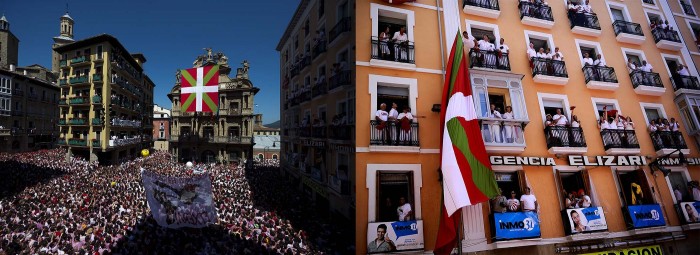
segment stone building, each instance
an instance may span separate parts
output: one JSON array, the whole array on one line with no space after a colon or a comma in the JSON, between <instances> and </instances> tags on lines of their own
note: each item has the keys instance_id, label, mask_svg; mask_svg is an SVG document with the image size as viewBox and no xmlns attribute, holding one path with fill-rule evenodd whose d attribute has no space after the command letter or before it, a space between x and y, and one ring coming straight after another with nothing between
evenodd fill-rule
<instances>
[{"instance_id":1,"label":"stone building","mask_svg":"<svg viewBox=\"0 0 700 255\"><path fill-rule=\"evenodd\" d=\"M10 69L10 65L16 66L18 62L18 56L19 40L10 30L10 23L4 15L0 19L0 68Z\"/></svg>"},{"instance_id":2,"label":"stone building","mask_svg":"<svg viewBox=\"0 0 700 255\"><path fill-rule=\"evenodd\" d=\"M219 111L214 113L186 112L181 109L180 94L180 70L176 76L176 82L168 96L172 103L172 124L170 142L170 150L173 156L179 161L208 162L252 162L253 151L254 97L259 90L250 80L248 72L249 65L247 61L242 62L242 68L237 68L235 76L230 77L231 68L228 62L228 58L222 53L211 54L211 49L208 49L208 54L197 57L193 64L194 68L212 65L219 65Z\"/></svg>"},{"instance_id":3,"label":"stone building","mask_svg":"<svg viewBox=\"0 0 700 255\"><path fill-rule=\"evenodd\" d=\"M155 150L169 151L170 125L171 127L171 110L161 107L157 105L154 105L153 110L153 126L154 148Z\"/></svg>"}]
</instances>

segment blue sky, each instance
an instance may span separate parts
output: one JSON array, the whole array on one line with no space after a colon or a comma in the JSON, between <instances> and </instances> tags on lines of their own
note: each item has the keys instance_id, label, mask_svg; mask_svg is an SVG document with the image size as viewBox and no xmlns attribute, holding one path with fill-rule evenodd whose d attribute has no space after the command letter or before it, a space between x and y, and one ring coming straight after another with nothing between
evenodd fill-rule
<instances>
[{"instance_id":1,"label":"blue sky","mask_svg":"<svg viewBox=\"0 0 700 255\"><path fill-rule=\"evenodd\" d=\"M146 56L145 71L156 84L153 103L170 108L171 104L166 95L175 83L175 71L180 68L190 68L197 55L204 54L203 48L210 47L216 52L222 51L228 56L230 64L235 68L246 58L250 63L250 78L256 87L261 89L254 99L257 105L255 112L263 114L264 124L279 120L279 55L275 48L300 0L258 1L215 1L211 0L183 1L148 0L82 1L68 1L70 14L75 21L74 36L78 40L104 33L113 35L132 53L140 52ZM4 13L11 24L11 30L20 40L19 65L24 66L37 63L50 68L52 38L59 34L59 17L65 13L67 1L23 0L0 0L0 12Z\"/></svg>"}]
</instances>

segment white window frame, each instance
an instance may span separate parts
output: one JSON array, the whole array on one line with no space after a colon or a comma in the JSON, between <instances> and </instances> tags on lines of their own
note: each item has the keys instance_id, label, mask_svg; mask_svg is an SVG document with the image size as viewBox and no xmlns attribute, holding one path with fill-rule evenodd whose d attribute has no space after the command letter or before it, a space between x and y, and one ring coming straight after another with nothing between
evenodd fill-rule
<instances>
[{"instance_id":1,"label":"white window frame","mask_svg":"<svg viewBox=\"0 0 700 255\"><path fill-rule=\"evenodd\" d=\"M368 222L376 222L376 207L375 207L377 200L377 174L379 171L386 172L411 172L413 176L413 205L415 213L415 218L418 220L422 220L422 213L421 206L422 208L421 198L422 176L422 164L367 164L366 183L366 187L368 190L368 214Z\"/></svg>"},{"instance_id":2,"label":"white window frame","mask_svg":"<svg viewBox=\"0 0 700 255\"><path fill-rule=\"evenodd\" d=\"M684 57L676 55L661 53L661 54L663 61L664 66L667 71L670 77L672 73L668 67L667 63L666 65L666 60L668 59L675 60L680 63L681 63L685 66L687 66L688 61L685 61ZM688 67L687 68L691 76L695 76L696 77L698 76L697 71L696 69L692 69Z\"/></svg>"},{"instance_id":3,"label":"white window frame","mask_svg":"<svg viewBox=\"0 0 700 255\"><path fill-rule=\"evenodd\" d=\"M620 3L616 2L606 1L606 7L611 19L612 24L616 21L612 13L612 8L619 9L621 10L623 15L624 21L629 22L633 22L632 17L629 12L626 5L624 3Z\"/></svg>"},{"instance_id":4,"label":"white window frame","mask_svg":"<svg viewBox=\"0 0 700 255\"><path fill-rule=\"evenodd\" d=\"M411 107L411 112L414 116L418 116L417 110L418 84L417 79L412 78L408 78L388 76L369 74L369 92L371 99L371 109L369 119L374 121L376 111L378 110L377 105L377 98L378 94L377 91L379 85L383 86L392 87L407 88L409 93L408 99L409 101L409 107ZM418 122L418 119L414 119L413 122Z\"/></svg>"},{"instance_id":5,"label":"white window frame","mask_svg":"<svg viewBox=\"0 0 700 255\"><path fill-rule=\"evenodd\" d=\"M546 100L553 100L562 102L563 106L563 110L570 121L572 117L570 109L570 106L567 95L560 94L556 94L544 93L538 92L537 95L538 96L539 108L541 115L543 125L546 120L546 114L544 110L544 106L543 102Z\"/></svg>"},{"instance_id":6,"label":"white window frame","mask_svg":"<svg viewBox=\"0 0 700 255\"><path fill-rule=\"evenodd\" d=\"M580 61L579 62L580 65L583 66L583 56L581 50L580 51L581 46L587 47L590 48L595 48L596 50L596 54L601 54L601 56L607 60L604 53L603 54L602 48L599 42L590 41L578 39L575 39L576 49ZM591 58L595 58L597 56L590 56Z\"/></svg>"},{"instance_id":7,"label":"white window frame","mask_svg":"<svg viewBox=\"0 0 700 255\"><path fill-rule=\"evenodd\" d=\"M687 181L693 180L689 174L687 167L675 166L665 166L663 167L673 172L679 172L683 174ZM678 202L675 196L675 195L672 184L671 185L670 179L667 175L663 178L666 180L667 186L671 195L673 202L673 204L677 204ZM692 193L688 195L692 196Z\"/></svg>"},{"instance_id":8,"label":"white window frame","mask_svg":"<svg viewBox=\"0 0 700 255\"><path fill-rule=\"evenodd\" d=\"M415 16L414 11L409 10L400 8L383 5L375 3L370 3L370 17L372 21L372 33L369 37L378 36L379 34L379 27L378 27L380 12L381 12L383 16L399 19L406 19L406 24L408 39L410 42L414 42L414 38ZM392 12L388 16L386 12ZM406 17L400 17L404 15Z\"/></svg>"},{"instance_id":9,"label":"white window frame","mask_svg":"<svg viewBox=\"0 0 700 255\"><path fill-rule=\"evenodd\" d=\"M646 109L654 109L658 111L661 117L665 118L664 119L668 118L666 114L666 112L662 104L655 103L651 103L639 102L643 115L645 119L645 126L649 127L648 126L650 122L646 113Z\"/></svg>"},{"instance_id":10,"label":"white window frame","mask_svg":"<svg viewBox=\"0 0 700 255\"><path fill-rule=\"evenodd\" d=\"M659 8L659 4L657 0L651 0L655 3L652 5L653 4L648 4L643 1L640 0L643 7L644 8L654 9L658 10Z\"/></svg>"},{"instance_id":11,"label":"white window frame","mask_svg":"<svg viewBox=\"0 0 700 255\"><path fill-rule=\"evenodd\" d=\"M698 39L693 31L692 25L690 24L696 24L699 28L700 26L700 21L697 20L685 19L686 23L688 26L689 31L694 40L697 41Z\"/></svg>"},{"instance_id":12,"label":"white window frame","mask_svg":"<svg viewBox=\"0 0 700 255\"><path fill-rule=\"evenodd\" d=\"M465 26L466 32L467 30L471 36L472 32L472 28L475 28L483 30L492 31L495 37L494 39L496 43L499 43L501 37L498 25L496 24L482 22L465 19Z\"/></svg>"},{"instance_id":13,"label":"white window frame","mask_svg":"<svg viewBox=\"0 0 700 255\"><path fill-rule=\"evenodd\" d=\"M615 109L619 114L619 115L623 115L617 99L600 98L596 98L592 97L591 99L592 101L592 105L596 119L600 117L601 116L597 116L598 114L597 105L598 103L605 104L610 104L614 105Z\"/></svg>"},{"instance_id":14,"label":"white window frame","mask_svg":"<svg viewBox=\"0 0 700 255\"><path fill-rule=\"evenodd\" d=\"M652 14L660 16L661 19L666 20L665 15L661 12L657 10L652 10L644 9L644 11L645 15L644 15L647 22L647 25L650 25L651 23L651 21L649 17L649 14Z\"/></svg>"},{"instance_id":15,"label":"white window frame","mask_svg":"<svg viewBox=\"0 0 700 255\"><path fill-rule=\"evenodd\" d=\"M626 64L628 62L628 58L627 55L635 55L639 57L640 59L640 61L648 61L644 52L644 51L634 49L626 48L621 47L621 50Z\"/></svg>"},{"instance_id":16,"label":"white window frame","mask_svg":"<svg viewBox=\"0 0 700 255\"><path fill-rule=\"evenodd\" d=\"M524 30L525 37L526 43L526 48L528 48L529 50L530 38L531 37L535 39L543 40L547 41L551 51L553 52L556 47L554 43L553 36L550 34L533 31L528 30ZM536 51L539 49L535 49Z\"/></svg>"}]
</instances>

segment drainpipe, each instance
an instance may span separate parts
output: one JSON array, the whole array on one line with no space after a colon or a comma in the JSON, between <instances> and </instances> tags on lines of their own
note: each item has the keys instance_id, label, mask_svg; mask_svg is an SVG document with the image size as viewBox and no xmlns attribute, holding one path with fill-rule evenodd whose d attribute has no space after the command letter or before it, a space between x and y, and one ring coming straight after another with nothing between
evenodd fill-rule
<instances>
[{"instance_id":1,"label":"drainpipe","mask_svg":"<svg viewBox=\"0 0 700 255\"><path fill-rule=\"evenodd\" d=\"M439 36L440 40L441 62L442 69L441 67L442 73L441 72L442 80L442 84L446 83L445 82L445 70L446 72L445 63L444 49L445 45L443 39L443 35L440 9L441 9L440 4L440 0L436 0L436 10L438 18Z\"/></svg>"}]
</instances>

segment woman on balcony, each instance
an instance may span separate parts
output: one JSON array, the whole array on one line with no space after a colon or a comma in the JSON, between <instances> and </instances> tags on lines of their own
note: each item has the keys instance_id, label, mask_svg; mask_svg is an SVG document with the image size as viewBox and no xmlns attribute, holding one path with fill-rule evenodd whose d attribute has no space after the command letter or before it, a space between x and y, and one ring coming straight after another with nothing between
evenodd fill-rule
<instances>
[{"instance_id":1,"label":"woman on balcony","mask_svg":"<svg viewBox=\"0 0 700 255\"><path fill-rule=\"evenodd\" d=\"M506 112L501 117L507 121L503 121L505 133L505 142L508 143L514 143L515 141L515 132L516 134L515 122L506 120L514 120L514 115L512 111L512 107L510 106L506 106L505 108Z\"/></svg>"},{"instance_id":2,"label":"woman on balcony","mask_svg":"<svg viewBox=\"0 0 700 255\"><path fill-rule=\"evenodd\" d=\"M379 37L379 41L381 58L382 60L386 60L386 57L390 54L389 44L389 40L390 28L391 27L387 26L384 31L380 33Z\"/></svg>"}]
</instances>

